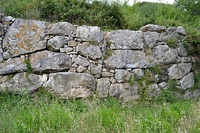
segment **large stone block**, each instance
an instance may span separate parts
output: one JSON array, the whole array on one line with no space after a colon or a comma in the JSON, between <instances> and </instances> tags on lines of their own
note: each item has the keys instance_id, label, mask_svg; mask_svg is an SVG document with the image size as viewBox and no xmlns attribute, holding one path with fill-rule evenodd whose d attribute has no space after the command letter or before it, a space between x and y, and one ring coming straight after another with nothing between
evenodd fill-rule
<instances>
[{"instance_id":1,"label":"large stone block","mask_svg":"<svg viewBox=\"0 0 200 133\"><path fill-rule=\"evenodd\" d=\"M100 43L103 41L103 33L101 32L99 27L95 26L78 26L75 32L76 36L77 37L81 39L83 41L92 41Z\"/></svg>"},{"instance_id":2,"label":"large stone block","mask_svg":"<svg viewBox=\"0 0 200 133\"><path fill-rule=\"evenodd\" d=\"M111 44L110 48L113 49L119 50L120 48L120 50L125 49L143 49L144 44L144 40L143 35L141 31L137 31L123 30L116 30L118 31L113 31L108 33L107 36L107 42L108 40Z\"/></svg>"},{"instance_id":3,"label":"large stone block","mask_svg":"<svg viewBox=\"0 0 200 133\"><path fill-rule=\"evenodd\" d=\"M109 58L104 61L104 62L106 66L106 67L113 68L144 68L146 64L146 60L145 53L141 51L125 50L115 50Z\"/></svg>"},{"instance_id":4,"label":"large stone block","mask_svg":"<svg viewBox=\"0 0 200 133\"><path fill-rule=\"evenodd\" d=\"M45 34L46 30L46 22L32 20L28 20L16 19L13 24L9 27L7 32L4 38L3 42L3 46L4 52L6 52L10 53L11 57L17 56L22 54L31 53L35 51L45 49L46 47L46 41L44 41Z\"/></svg>"},{"instance_id":5,"label":"large stone block","mask_svg":"<svg viewBox=\"0 0 200 133\"><path fill-rule=\"evenodd\" d=\"M191 63L182 63L178 64L175 64L171 66L168 70L169 74L168 72L169 78L176 79L180 79L184 76L191 71L192 65Z\"/></svg>"},{"instance_id":6,"label":"large stone block","mask_svg":"<svg viewBox=\"0 0 200 133\"><path fill-rule=\"evenodd\" d=\"M155 32L145 32L143 33L144 35L144 39L146 44L149 48L153 48L157 43L161 42L160 35L159 33Z\"/></svg>"},{"instance_id":7,"label":"large stone block","mask_svg":"<svg viewBox=\"0 0 200 133\"><path fill-rule=\"evenodd\" d=\"M185 90L186 89L192 87L194 84L194 75L192 72L188 74L182 78L179 82L181 89Z\"/></svg>"},{"instance_id":8,"label":"large stone block","mask_svg":"<svg viewBox=\"0 0 200 133\"><path fill-rule=\"evenodd\" d=\"M96 59L98 59L102 57L102 52L100 48L97 44L93 44L93 42L85 42L81 44L80 44L76 47L76 51L81 55L86 56L84 57L88 57L95 60Z\"/></svg>"},{"instance_id":9,"label":"large stone block","mask_svg":"<svg viewBox=\"0 0 200 133\"><path fill-rule=\"evenodd\" d=\"M30 58L30 62L32 70L37 73L48 73L53 71L54 72L68 70L70 67L72 63L71 58L70 56L65 54L66 53L57 53L49 51L41 51L43 52L39 52L31 54Z\"/></svg>"},{"instance_id":10,"label":"large stone block","mask_svg":"<svg viewBox=\"0 0 200 133\"><path fill-rule=\"evenodd\" d=\"M71 23L65 22L59 22L52 25L52 26L47 32L48 35L68 35L69 36L73 34L76 29Z\"/></svg>"},{"instance_id":11,"label":"large stone block","mask_svg":"<svg viewBox=\"0 0 200 133\"><path fill-rule=\"evenodd\" d=\"M47 75L43 75L29 74L27 75L24 71L23 73L19 73L13 76L14 77L10 76L7 76L5 77L3 82L0 85L0 90L6 91L5 90L11 91L24 92L32 92L36 90L42 86L47 80Z\"/></svg>"},{"instance_id":12,"label":"large stone block","mask_svg":"<svg viewBox=\"0 0 200 133\"><path fill-rule=\"evenodd\" d=\"M110 83L109 78L100 78L102 79L98 79L97 82L97 90L96 88L97 92L97 95L100 97L108 97L108 92L110 87Z\"/></svg>"},{"instance_id":13,"label":"large stone block","mask_svg":"<svg viewBox=\"0 0 200 133\"><path fill-rule=\"evenodd\" d=\"M27 70L27 66L25 62L25 58L23 57L18 57L14 58L9 58L7 61L3 62L0 63L0 75L11 74L19 72L22 72Z\"/></svg>"},{"instance_id":14,"label":"large stone block","mask_svg":"<svg viewBox=\"0 0 200 133\"><path fill-rule=\"evenodd\" d=\"M93 95L93 93L95 90L95 86L96 82L93 76L92 76L88 74L81 73L65 72L61 72L57 73L53 73L49 75L49 80L44 84L44 88L48 89L49 90L53 93L58 95L62 98L64 99L73 98L85 98Z\"/></svg>"}]
</instances>

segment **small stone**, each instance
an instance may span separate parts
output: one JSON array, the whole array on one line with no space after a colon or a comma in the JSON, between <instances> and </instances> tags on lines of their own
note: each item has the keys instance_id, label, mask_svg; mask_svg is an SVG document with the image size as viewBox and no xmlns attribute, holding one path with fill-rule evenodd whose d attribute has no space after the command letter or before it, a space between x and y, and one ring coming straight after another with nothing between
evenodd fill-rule
<instances>
[{"instance_id":1,"label":"small stone","mask_svg":"<svg viewBox=\"0 0 200 133\"><path fill-rule=\"evenodd\" d=\"M122 83L120 82L125 82L129 80L131 76L131 73L128 71L121 69L116 69L115 72L115 79L118 81L116 82Z\"/></svg>"},{"instance_id":2,"label":"small stone","mask_svg":"<svg viewBox=\"0 0 200 133\"><path fill-rule=\"evenodd\" d=\"M60 52L63 53L67 53L73 51L73 48L67 47L69 48L60 48Z\"/></svg>"},{"instance_id":3,"label":"small stone","mask_svg":"<svg viewBox=\"0 0 200 133\"><path fill-rule=\"evenodd\" d=\"M141 69L133 69L133 71L132 71L134 75L138 77L142 77L144 74L143 70Z\"/></svg>"},{"instance_id":4,"label":"small stone","mask_svg":"<svg viewBox=\"0 0 200 133\"><path fill-rule=\"evenodd\" d=\"M8 52L4 52L3 55L3 57L5 60L10 58L10 54Z\"/></svg>"},{"instance_id":5,"label":"small stone","mask_svg":"<svg viewBox=\"0 0 200 133\"><path fill-rule=\"evenodd\" d=\"M166 82L162 82L158 84L159 88L163 88L167 86L167 83Z\"/></svg>"},{"instance_id":6,"label":"small stone","mask_svg":"<svg viewBox=\"0 0 200 133\"><path fill-rule=\"evenodd\" d=\"M109 72L104 72L103 70L102 75L102 77L113 77L115 75L113 73Z\"/></svg>"},{"instance_id":7,"label":"small stone","mask_svg":"<svg viewBox=\"0 0 200 133\"><path fill-rule=\"evenodd\" d=\"M75 60L75 63L79 65L85 66L86 67L90 65L90 63L87 59L87 58L84 57L79 55Z\"/></svg>"},{"instance_id":8,"label":"small stone","mask_svg":"<svg viewBox=\"0 0 200 133\"><path fill-rule=\"evenodd\" d=\"M68 46L73 47L75 47L77 45L76 41L72 41L74 40L68 42Z\"/></svg>"},{"instance_id":9,"label":"small stone","mask_svg":"<svg viewBox=\"0 0 200 133\"><path fill-rule=\"evenodd\" d=\"M82 72L86 70L86 69L88 69L83 66L79 66L77 69L77 72L81 73Z\"/></svg>"},{"instance_id":10,"label":"small stone","mask_svg":"<svg viewBox=\"0 0 200 133\"><path fill-rule=\"evenodd\" d=\"M116 79L113 77L111 77L110 80L111 83L114 84L116 83Z\"/></svg>"}]
</instances>

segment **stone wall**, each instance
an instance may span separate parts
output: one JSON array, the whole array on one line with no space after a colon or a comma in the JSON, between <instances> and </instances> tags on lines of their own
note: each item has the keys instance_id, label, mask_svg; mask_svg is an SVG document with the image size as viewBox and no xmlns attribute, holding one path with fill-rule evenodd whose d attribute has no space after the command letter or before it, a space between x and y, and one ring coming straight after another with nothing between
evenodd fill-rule
<instances>
[{"instance_id":1,"label":"stone wall","mask_svg":"<svg viewBox=\"0 0 200 133\"><path fill-rule=\"evenodd\" d=\"M192 66L193 58L189 57L186 50L182 44L182 40L186 34L182 26L167 28L163 26L155 25L150 24L140 28L140 31L119 30L108 32L102 32L99 27L85 26L76 26L66 22L61 22L53 24L42 21L17 19L8 16L6 17L0 14L0 90L21 91L33 92L41 87L63 98L84 98L95 94L100 97L114 96L125 101L137 99L143 97L149 97L158 96L163 89L169 89L169 81L175 81L179 90L185 90L185 97L197 95L199 93L188 93L187 89L194 85L194 75L192 71Z\"/></svg>"}]
</instances>

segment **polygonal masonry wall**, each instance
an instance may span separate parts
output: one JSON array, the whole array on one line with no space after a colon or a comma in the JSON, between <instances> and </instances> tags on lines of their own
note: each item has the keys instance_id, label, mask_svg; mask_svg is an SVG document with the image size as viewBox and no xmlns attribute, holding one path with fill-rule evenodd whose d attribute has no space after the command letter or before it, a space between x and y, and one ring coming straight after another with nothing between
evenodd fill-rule
<instances>
[{"instance_id":1,"label":"polygonal masonry wall","mask_svg":"<svg viewBox=\"0 0 200 133\"><path fill-rule=\"evenodd\" d=\"M137 31L123 30L119 30L108 32L101 32L99 27L85 26L75 26L67 22L61 22L53 24L42 21L17 19L5 15L0 22L0 90L23 91L34 91L41 87L63 98L84 98L95 94L100 97L114 96L125 101L142 98L145 90L146 97L158 96L162 90L170 87L167 81L175 80L179 89L186 91L185 96L188 96L189 91L187 89L194 85L194 75L192 71L192 63L194 59L188 56L187 52L182 43L182 40L186 34L182 26L167 28L163 26L155 25L150 24L142 27ZM196 93L193 95L200 95Z\"/></svg>"}]
</instances>

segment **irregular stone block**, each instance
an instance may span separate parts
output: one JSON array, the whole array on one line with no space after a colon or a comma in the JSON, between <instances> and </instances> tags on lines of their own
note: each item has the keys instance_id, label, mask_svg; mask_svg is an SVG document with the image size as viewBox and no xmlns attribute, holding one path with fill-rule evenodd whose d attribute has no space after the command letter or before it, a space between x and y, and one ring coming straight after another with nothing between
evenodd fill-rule
<instances>
[{"instance_id":1,"label":"irregular stone block","mask_svg":"<svg viewBox=\"0 0 200 133\"><path fill-rule=\"evenodd\" d=\"M4 52L8 52L11 56L12 57L17 56L22 54L31 53L38 50L42 50L46 48L46 42L44 39L45 36L46 22L31 20L16 19L13 24L9 27L7 32L4 38L3 43Z\"/></svg>"},{"instance_id":2,"label":"irregular stone block","mask_svg":"<svg viewBox=\"0 0 200 133\"><path fill-rule=\"evenodd\" d=\"M132 86L127 83L123 83L125 84L111 84L109 91L109 95L112 96L117 97L115 98L120 99L124 101L125 102L138 99L141 97L138 94L138 90L139 88L137 84L135 84Z\"/></svg>"},{"instance_id":3,"label":"irregular stone block","mask_svg":"<svg viewBox=\"0 0 200 133\"><path fill-rule=\"evenodd\" d=\"M192 87L194 84L194 75L192 72L188 74L182 78L179 82L181 89L186 90L188 88Z\"/></svg>"},{"instance_id":4,"label":"irregular stone block","mask_svg":"<svg viewBox=\"0 0 200 133\"><path fill-rule=\"evenodd\" d=\"M86 67L90 65L90 62L87 60L88 59L79 55L75 60L75 63L79 65L85 66Z\"/></svg>"},{"instance_id":5,"label":"irregular stone block","mask_svg":"<svg viewBox=\"0 0 200 133\"><path fill-rule=\"evenodd\" d=\"M149 48L153 48L157 43L161 42L160 35L159 33L155 32L148 32L150 31L142 33L144 34L144 39L146 44Z\"/></svg>"},{"instance_id":6,"label":"irregular stone block","mask_svg":"<svg viewBox=\"0 0 200 133\"><path fill-rule=\"evenodd\" d=\"M78 72L80 73L86 70L87 70L87 68L83 66L78 66L77 71Z\"/></svg>"},{"instance_id":7,"label":"irregular stone block","mask_svg":"<svg viewBox=\"0 0 200 133\"><path fill-rule=\"evenodd\" d=\"M76 51L80 54L86 57L88 57L95 60L96 59L98 59L102 57L102 53L100 47L96 44L92 44L92 42L85 42L81 44L80 44L76 47Z\"/></svg>"},{"instance_id":8,"label":"irregular stone block","mask_svg":"<svg viewBox=\"0 0 200 133\"><path fill-rule=\"evenodd\" d=\"M62 48L65 46L63 45L67 45L69 40L69 38L64 36L56 36L48 40L47 46L49 50L54 51L59 51L61 47Z\"/></svg>"},{"instance_id":9,"label":"irregular stone block","mask_svg":"<svg viewBox=\"0 0 200 133\"><path fill-rule=\"evenodd\" d=\"M51 28L51 30L50 28L47 32L48 35L69 35L67 36L73 35L74 31L76 30L75 25L74 27L71 23L65 22L60 22L53 24Z\"/></svg>"},{"instance_id":10,"label":"irregular stone block","mask_svg":"<svg viewBox=\"0 0 200 133\"><path fill-rule=\"evenodd\" d=\"M186 34L185 29L181 26L179 26L177 27L175 32L179 34L180 35L185 36Z\"/></svg>"},{"instance_id":11,"label":"irregular stone block","mask_svg":"<svg viewBox=\"0 0 200 133\"><path fill-rule=\"evenodd\" d=\"M187 51L184 47L182 43L178 43L177 49L178 53L179 56L183 57L187 56Z\"/></svg>"},{"instance_id":12,"label":"irregular stone block","mask_svg":"<svg viewBox=\"0 0 200 133\"><path fill-rule=\"evenodd\" d=\"M27 64L25 62L25 58L23 57L18 57L14 58L9 58L7 61L3 62L0 63L0 75L11 74L19 72L22 72L27 70Z\"/></svg>"},{"instance_id":13,"label":"irregular stone block","mask_svg":"<svg viewBox=\"0 0 200 133\"><path fill-rule=\"evenodd\" d=\"M102 79L98 79L97 82L97 90L96 88L97 92L98 97L108 97L108 93L110 86L109 78L100 78Z\"/></svg>"},{"instance_id":14,"label":"irregular stone block","mask_svg":"<svg viewBox=\"0 0 200 133\"><path fill-rule=\"evenodd\" d=\"M160 45L156 46L153 50L153 53L152 53L155 59L157 59L159 62L164 63L173 63L177 62L178 57L178 53L176 49L169 48L169 46L167 45Z\"/></svg>"},{"instance_id":15,"label":"irregular stone block","mask_svg":"<svg viewBox=\"0 0 200 133\"><path fill-rule=\"evenodd\" d=\"M64 72L61 72L57 73L53 73L49 75L49 80L44 84L44 88L48 89L49 90L53 93L58 95L62 98L64 99L75 98L85 98L93 95L93 93L95 90L95 86L96 82L93 76L92 76L88 74L82 73Z\"/></svg>"},{"instance_id":16,"label":"irregular stone block","mask_svg":"<svg viewBox=\"0 0 200 133\"><path fill-rule=\"evenodd\" d=\"M4 82L0 84L0 90L4 90L21 92L32 92L36 90L42 86L47 80L47 75L41 75L31 74L33 73L28 74L28 77L27 75L24 71L23 73L18 73L12 77L7 76L7 78Z\"/></svg>"},{"instance_id":17,"label":"irregular stone block","mask_svg":"<svg viewBox=\"0 0 200 133\"><path fill-rule=\"evenodd\" d=\"M125 82L129 80L131 76L132 76L130 72L122 69L116 69L115 72L115 80L116 78L117 82L121 83L119 82Z\"/></svg>"},{"instance_id":18,"label":"irregular stone block","mask_svg":"<svg viewBox=\"0 0 200 133\"><path fill-rule=\"evenodd\" d=\"M83 41L92 41L100 43L103 41L103 33L101 32L99 27L93 26L78 26L75 32L76 36L77 37L81 39Z\"/></svg>"},{"instance_id":19,"label":"irregular stone block","mask_svg":"<svg viewBox=\"0 0 200 133\"><path fill-rule=\"evenodd\" d=\"M110 48L115 50L130 49L143 49L144 43L143 44L144 40L143 35L141 31L137 31L123 30L116 30L118 31L113 31L108 33L107 36L107 40L111 43L111 47Z\"/></svg>"},{"instance_id":20,"label":"irregular stone block","mask_svg":"<svg viewBox=\"0 0 200 133\"><path fill-rule=\"evenodd\" d=\"M101 64L97 64L91 63L89 67L90 68L88 68L92 75L94 75L96 77L100 77L102 74L102 65Z\"/></svg>"},{"instance_id":21,"label":"irregular stone block","mask_svg":"<svg viewBox=\"0 0 200 133\"><path fill-rule=\"evenodd\" d=\"M157 32L161 32L166 30L166 27L164 26L156 25L152 24L148 24L148 25L143 26L139 29L142 30L144 32L150 31L155 32L153 31Z\"/></svg>"},{"instance_id":22,"label":"irregular stone block","mask_svg":"<svg viewBox=\"0 0 200 133\"><path fill-rule=\"evenodd\" d=\"M135 69L132 71L134 75L138 77L142 77L144 74L143 70L141 69Z\"/></svg>"},{"instance_id":23,"label":"irregular stone block","mask_svg":"<svg viewBox=\"0 0 200 133\"><path fill-rule=\"evenodd\" d=\"M141 51L124 50L115 50L109 58L104 61L104 62L106 66L106 67L113 68L144 68L147 63L146 64L145 57L145 53Z\"/></svg>"},{"instance_id":24,"label":"irregular stone block","mask_svg":"<svg viewBox=\"0 0 200 133\"><path fill-rule=\"evenodd\" d=\"M49 51L41 51L43 52L39 52L31 54L30 58L30 62L32 70L37 73L47 73L53 71L61 71L69 69L72 63L71 58L70 56L65 54L66 53L57 53Z\"/></svg>"},{"instance_id":25,"label":"irregular stone block","mask_svg":"<svg viewBox=\"0 0 200 133\"><path fill-rule=\"evenodd\" d=\"M180 79L184 76L191 71L192 65L191 63L182 63L178 64L175 64L171 66L168 70L169 74L168 72L169 78L176 79Z\"/></svg>"}]
</instances>

